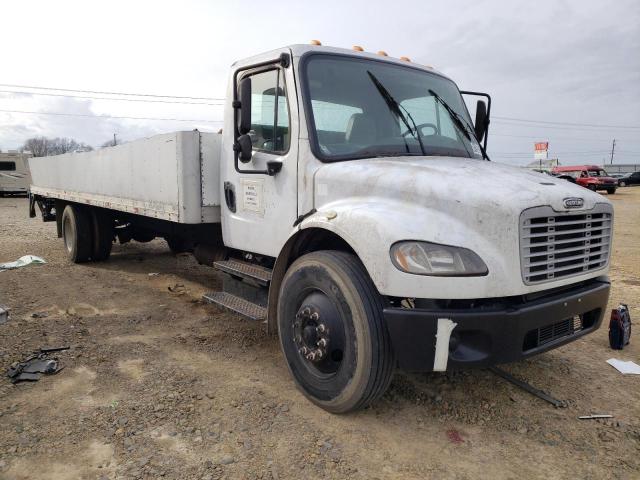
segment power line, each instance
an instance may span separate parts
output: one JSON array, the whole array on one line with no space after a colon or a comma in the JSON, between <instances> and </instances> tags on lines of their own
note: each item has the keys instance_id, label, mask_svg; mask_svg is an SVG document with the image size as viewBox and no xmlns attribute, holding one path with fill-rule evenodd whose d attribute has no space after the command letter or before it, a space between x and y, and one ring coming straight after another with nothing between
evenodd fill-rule
<instances>
[{"instance_id":1,"label":"power line","mask_svg":"<svg viewBox=\"0 0 640 480\"><path fill-rule=\"evenodd\" d=\"M1 93L13 93L23 95L30 95L49 96L70 98L91 99L99 100L122 101L134 102L157 103L192 105L203 105L222 106L224 103L198 102L189 102L170 100L144 99L124 98L103 97L87 96L62 94L35 92L14 91L10 90L0 90Z\"/></svg>"},{"instance_id":2,"label":"power line","mask_svg":"<svg viewBox=\"0 0 640 480\"><path fill-rule=\"evenodd\" d=\"M493 116L493 119L514 121L518 122L539 124L558 125L565 125L583 127L606 128L619 128L640 129L640 126L624 125L616 125L594 124L579 123L565 122L558 122L538 120L521 119L519 118L509 117Z\"/></svg>"},{"instance_id":3,"label":"power line","mask_svg":"<svg viewBox=\"0 0 640 480\"><path fill-rule=\"evenodd\" d=\"M491 119L491 124L503 125L507 125L513 127L527 128L533 130L541 129L562 130L578 131L580 130L586 133L592 133L588 130L581 130L587 127L581 126L572 126L550 125L543 125L523 123L518 123L510 121L502 120L496 120ZM627 128L629 129L640 128L640 127L610 127L600 126L599 128L605 129L608 128Z\"/></svg>"},{"instance_id":4,"label":"power line","mask_svg":"<svg viewBox=\"0 0 640 480\"><path fill-rule=\"evenodd\" d=\"M74 89L47 87L11 84L0 84L0 87L20 88L24 88L40 90L48 90L57 91L74 92L94 94L100 94L128 96L150 97L159 98L168 98L192 100L224 101L224 98L202 97L181 96L169 95L163 95L139 93L113 92Z\"/></svg>"},{"instance_id":5,"label":"power line","mask_svg":"<svg viewBox=\"0 0 640 480\"><path fill-rule=\"evenodd\" d=\"M558 152L554 151L553 152L554 155L565 155L570 154L574 155L579 154L591 154L608 153L610 150L590 150L588 151L573 152L561 151ZM495 155L525 155L534 152L491 152Z\"/></svg>"},{"instance_id":6,"label":"power line","mask_svg":"<svg viewBox=\"0 0 640 480\"><path fill-rule=\"evenodd\" d=\"M40 112L16 110L10 110L0 109L0 112L26 114L42 115L65 116L71 116L95 118L102 119L106 118L113 119L122 119L143 120L166 121L201 123L222 123L222 120L184 119L168 118L146 117L115 116L107 115L84 114L55 112Z\"/></svg>"},{"instance_id":7,"label":"power line","mask_svg":"<svg viewBox=\"0 0 640 480\"><path fill-rule=\"evenodd\" d=\"M594 141L609 142L610 136L599 138L593 136L589 137L578 137L562 135L553 134L549 134L549 137L554 138L564 139L579 140ZM521 135L507 134L491 132L489 136L498 136L520 138L524 138L528 139L539 140L541 136L539 135ZM632 143L640 141L640 139L627 139L622 141Z\"/></svg>"}]
</instances>

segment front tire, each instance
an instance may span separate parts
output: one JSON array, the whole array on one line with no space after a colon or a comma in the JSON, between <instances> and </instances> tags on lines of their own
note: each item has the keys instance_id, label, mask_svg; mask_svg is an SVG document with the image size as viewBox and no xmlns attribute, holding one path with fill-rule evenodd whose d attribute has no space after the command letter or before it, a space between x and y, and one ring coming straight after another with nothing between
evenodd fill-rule
<instances>
[{"instance_id":1,"label":"front tire","mask_svg":"<svg viewBox=\"0 0 640 480\"><path fill-rule=\"evenodd\" d=\"M615 194L616 190L616 188L610 188L608 189L607 190L607 194L610 195Z\"/></svg>"},{"instance_id":2,"label":"front tire","mask_svg":"<svg viewBox=\"0 0 640 480\"><path fill-rule=\"evenodd\" d=\"M300 257L289 268L281 284L278 306L278 322L280 342L291 374L302 393L315 404L332 413L345 413L363 408L378 399L387 389L392 377L395 361L388 332L383 317L383 301L359 259L354 255L337 251L318 251Z\"/></svg>"},{"instance_id":3,"label":"front tire","mask_svg":"<svg viewBox=\"0 0 640 480\"><path fill-rule=\"evenodd\" d=\"M88 261L91 257L93 244L91 218L89 212L85 209L76 205L67 205L63 211L62 220L62 230L63 238L68 257L73 263L80 263Z\"/></svg>"}]
</instances>

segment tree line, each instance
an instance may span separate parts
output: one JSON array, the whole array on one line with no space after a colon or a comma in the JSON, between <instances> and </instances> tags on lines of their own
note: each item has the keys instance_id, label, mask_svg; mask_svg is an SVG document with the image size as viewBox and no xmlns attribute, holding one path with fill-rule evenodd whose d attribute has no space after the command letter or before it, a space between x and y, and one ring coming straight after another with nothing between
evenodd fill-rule
<instances>
[{"instance_id":1,"label":"tree line","mask_svg":"<svg viewBox=\"0 0 640 480\"><path fill-rule=\"evenodd\" d=\"M62 137L50 138L43 136L28 138L19 150L22 152L30 151L34 157L58 155L70 152L81 151L92 151L93 147L85 143L77 141L71 138ZM101 147L108 147L114 145L114 140L110 140L101 144Z\"/></svg>"}]
</instances>

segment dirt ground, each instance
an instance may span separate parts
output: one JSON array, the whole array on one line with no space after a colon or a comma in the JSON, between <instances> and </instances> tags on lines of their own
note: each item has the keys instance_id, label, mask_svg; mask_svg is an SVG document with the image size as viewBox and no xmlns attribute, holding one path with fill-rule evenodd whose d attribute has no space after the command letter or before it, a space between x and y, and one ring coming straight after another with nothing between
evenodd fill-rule
<instances>
[{"instance_id":1,"label":"dirt ground","mask_svg":"<svg viewBox=\"0 0 640 480\"><path fill-rule=\"evenodd\" d=\"M186 256L173 256L162 241L116 245L109 263L73 265L65 257L61 240L56 237L55 224L27 218L27 200L3 197L0 201L0 261L12 261L25 254L41 255L49 263L0 273L0 303L12 308L9 322L0 326L0 366L2 370L39 347L69 345L71 349L58 355L64 369L35 383L12 385L4 374L0 381L0 479L104 479L129 478L204 479L287 479L294 478L419 479L640 478L640 377L620 374L604 362L611 357L640 362L640 331L623 352L609 350L606 326L577 342L504 369L567 402L569 407L557 409L484 370L444 374L397 374L388 393L375 405L354 415L334 416L312 405L296 390L283 361L276 338L266 336L263 325L246 321L199 301L202 294L220 286L219 274ZM613 288L609 309L621 302L628 303L635 322L640 321L640 188L623 188L609 198L616 204L615 239L611 273ZM579 414L613 413L613 420L578 420Z\"/></svg>"}]
</instances>

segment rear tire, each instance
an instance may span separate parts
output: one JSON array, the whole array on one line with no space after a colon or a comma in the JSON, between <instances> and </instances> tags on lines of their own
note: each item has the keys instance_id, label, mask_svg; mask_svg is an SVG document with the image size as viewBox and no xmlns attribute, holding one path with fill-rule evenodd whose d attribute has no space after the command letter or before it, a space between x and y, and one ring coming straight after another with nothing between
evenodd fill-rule
<instances>
[{"instance_id":1,"label":"rear tire","mask_svg":"<svg viewBox=\"0 0 640 480\"><path fill-rule=\"evenodd\" d=\"M608 196L609 195L615 194L616 190L616 188L609 188L611 189L607 189Z\"/></svg>"},{"instance_id":2,"label":"rear tire","mask_svg":"<svg viewBox=\"0 0 640 480\"><path fill-rule=\"evenodd\" d=\"M383 317L383 301L359 259L354 255L337 251L318 251L300 257L288 269L281 285L278 304L278 322L280 342L291 374L302 393L315 404L332 413L345 413L363 408L382 396L391 382L395 361L390 339Z\"/></svg>"},{"instance_id":3,"label":"rear tire","mask_svg":"<svg viewBox=\"0 0 640 480\"><path fill-rule=\"evenodd\" d=\"M100 210L92 209L91 213L92 221L93 241L92 256L92 260L97 261L104 261L109 258L112 248L114 233L114 223L112 218L106 213Z\"/></svg>"},{"instance_id":4,"label":"rear tire","mask_svg":"<svg viewBox=\"0 0 640 480\"><path fill-rule=\"evenodd\" d=\"M67 205L63 211L62 220L62 231L64 243L67 251L68 257L73 263L80 263L88 261L92 255L93 241L91 217L88 211L80 206L74 205Z\"/></svg>"}]
</instances>

